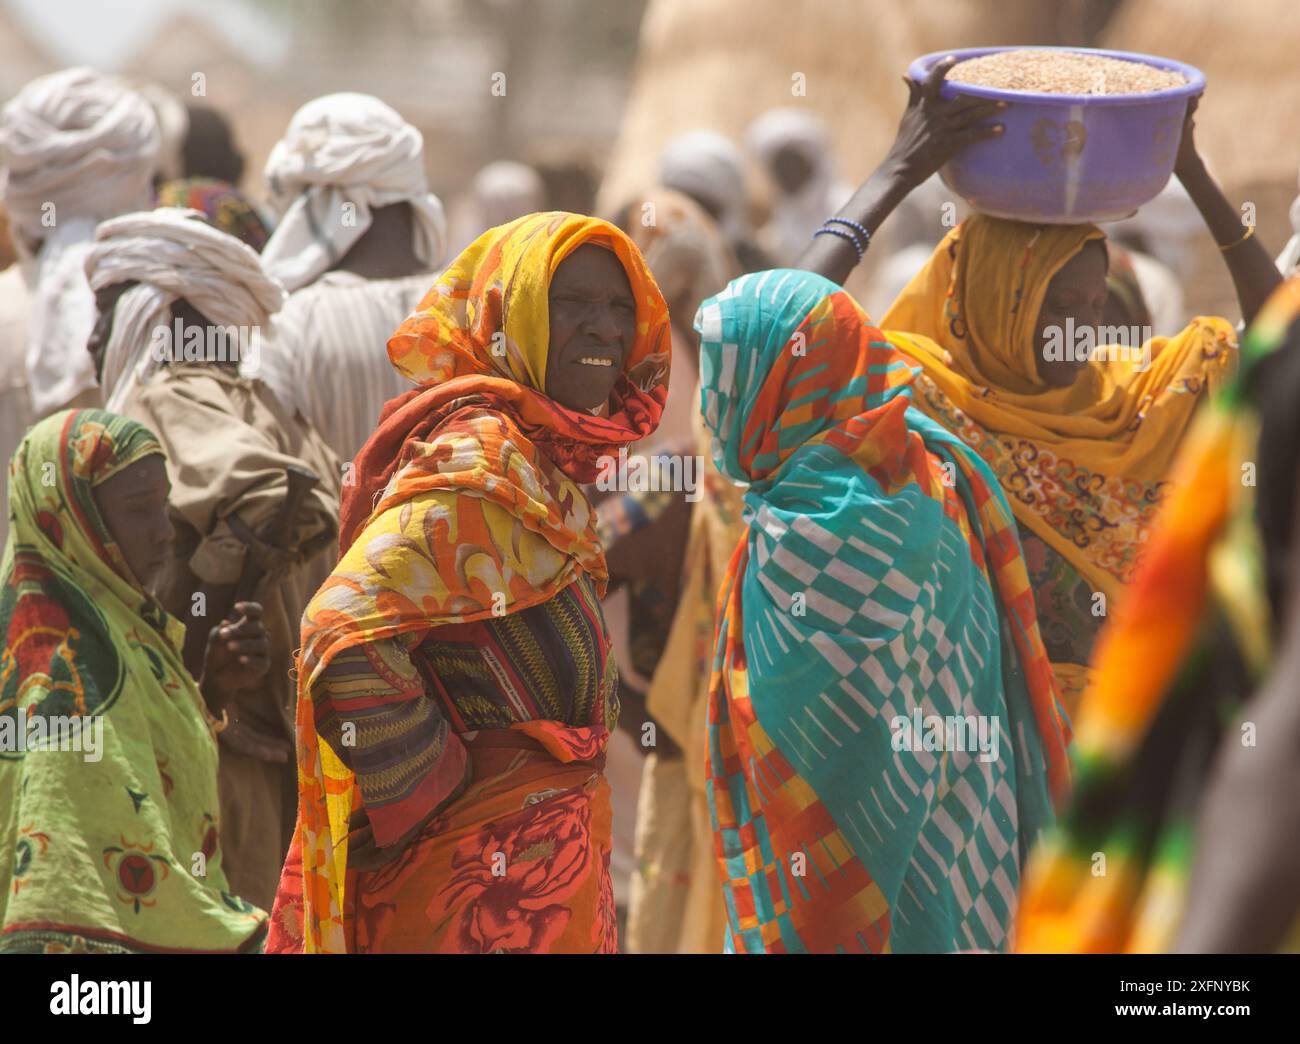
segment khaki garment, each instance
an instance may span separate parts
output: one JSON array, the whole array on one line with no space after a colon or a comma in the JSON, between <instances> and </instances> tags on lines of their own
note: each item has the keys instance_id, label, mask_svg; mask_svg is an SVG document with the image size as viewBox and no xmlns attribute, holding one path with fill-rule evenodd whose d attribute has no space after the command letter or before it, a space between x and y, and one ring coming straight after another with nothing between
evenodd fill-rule
<instances>
[{"instance_id":1,"label":"khaki garment","mask_svg":"<svg viewBox=\"0 0 1300 1044\"><path fill-rule=\"evenodd\" d=\"M121 411L155 431L167 454L173 516L177 531L174 555L157 592L169 611L188 624L209 627L219 621L191 616L193 593L201 583L226 584L239 580L246 549L229 522L234 515L256 534L277 517L286 489L285 467L306 466L322 479L298 513L293 546L310 548L306 558L300 550L263 582L258 593L271 643L271 665L263 686L240 694L229 709L230 717L293 745L296 692L293 670L304 606L335 565L341 466L335 456L300 414L286 410L265 385L213 364L188 363L168 365L132 392ZM264 908L271 907L296 816L296 773L292 754L285 763L265 762L235 749L223 739L220 758L221 830L227 872L233 892Z\"/></svg>"},{"instance_id":2,"label":"khaki garment","mask_svg":"<svg viewBox=\"0 0 1300 1044\"><path fill-rule=\"evenodd\" d=\"M633 878L628 928L629 953L721 953L727 921L705 784L708 690L712 661L716 596L729 559L745 529L741 522L742 492L724 479L710 463L705 469L705 495L694 505L683 571L682 591L665 650L659 661L647 695L647 710L682 751L682 757L649 756L644 770L637 825L637 869ZM709 452L698 410L693 419L700 451Z\"/></svg>"}]
</instances>

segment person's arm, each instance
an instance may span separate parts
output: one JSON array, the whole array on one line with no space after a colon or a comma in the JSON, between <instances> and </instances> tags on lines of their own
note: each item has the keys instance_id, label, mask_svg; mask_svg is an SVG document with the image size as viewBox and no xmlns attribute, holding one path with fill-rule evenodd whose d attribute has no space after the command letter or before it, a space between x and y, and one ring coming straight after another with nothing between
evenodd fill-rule
<instances>
[{"instance_id":1,"label":"person's arm","mask_svg":"<svg viewBox=\"0 0 1300 1044\"><path fill-rule=\"evenodd\" d=\"M1196 206L1222 254L1234 284L1244 322L1248 325L1282 279L1267 250L1253 231L1253 226L1244 225L1239 211L1232 206L1207 170L1194 142L1194 115L1199 101L1199 97L1190 100L1174 171Z\"/></svg>"},{"instance_id":2,"label":"person's arm","mask_svg":"<svg viewBox=\"0 0 1300 1044\"><path fill-rule=\"evenodd\" d=\"M348 864L352 869L373 869L395 859L433 816L458 796L468 782L470 770L468 752L433 699L427 698L424 682L409 653L419 636L411 635L354 646L333 657L311 690L318 734L355 775L363 806L350 820Z\"/></svg>"},{"instance_id":3,"label":"person's arm","mask_svg":"<svg viewBox=\"0 0 1300 1044\"><path fill-rule=\"evenodd\" d=\"M863 225L872 235L907 194L931 176L967 145L1002 134L1002 124L980 125L1006 107L1005 103L971 98L943 99L939 94L945 76L957 61L947 57L932 68L922 85L905 76L910 97L895 140L884 160L835 216ZM817 235L794 266L817 273L842 285L859 261L857 252L849 242L837 235Z\"/></svg>"},{"instance_id":4,"label":"person's arm","mask_svg":"<svg viewBox=\"0 0 1300 1044\"><path fill-rule=\"evenodd\" d=\"M1214 769L1201 810L1186 915L1174 949L1183 953L1264 952L1276 950L1300 916L1300 701L1295 698L1300 685L1300 556L1292 556L1285 622L1278 645L1279 656L1266 683L1246 706L1244 716L1256 725L1257 746L1245 746L1232 734ZM1300 546L1300 515L1297 511L1292 547Z\"/></svg>"}]
</instances>

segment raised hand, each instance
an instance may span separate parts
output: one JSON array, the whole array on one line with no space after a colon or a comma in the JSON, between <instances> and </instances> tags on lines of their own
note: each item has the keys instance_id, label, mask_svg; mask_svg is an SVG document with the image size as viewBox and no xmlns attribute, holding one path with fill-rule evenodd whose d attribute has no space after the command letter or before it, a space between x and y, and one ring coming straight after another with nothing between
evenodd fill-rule
<instances>
[{"instance_id":1,"label":"raised hand","mask_svg":"<svg viewBox=\"0 0 1300 1044\"><path fill-rule=\"evenodd\" d=\"M937 62L920 85L908 76L903 78L911 95L895 139L881 167L903 180L909 189L918 186L969 144L998 136L1004 131L1001 124L985 122L1007 107L1005 102L967 97L944 99L940 93L946 75L956 63L956 58L949 57Z\"/></svg>"}]
</instances>

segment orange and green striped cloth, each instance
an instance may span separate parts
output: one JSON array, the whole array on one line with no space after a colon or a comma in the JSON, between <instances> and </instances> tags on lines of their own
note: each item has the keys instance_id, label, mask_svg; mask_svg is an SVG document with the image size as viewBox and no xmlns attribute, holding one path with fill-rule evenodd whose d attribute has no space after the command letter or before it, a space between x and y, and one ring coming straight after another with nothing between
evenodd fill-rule
<instances>
[{"instance_id":1,"label":"orange and green striped cloth","mask_svg":"<svg viewBox=\"0 0 1300 1044\"><path fill-rule=\"evenodd\" d=\"M1278 352L1300 310L1300 280L1291 279L1276 291L1243 339L1240 374L1203 408L1188 435L1171 473L1171 490L1134 583L1098 643L1092 683L1084 696L1075 735L1076 790L1062 824L1031 860L1023 891L1017 947L1020 952L1161 952L1171 948L1185 907L1197 811L1217 746L1235 727L1240 708L1269 669L1275 613L1267 575L1269 541L1260 522L1272 515L1264 503L1276 488L1293 489L1295 476L1264 474L1269 455L1260 435L1264 414L1257 401L1260 365Z\"/></svg>"}]
</instances>

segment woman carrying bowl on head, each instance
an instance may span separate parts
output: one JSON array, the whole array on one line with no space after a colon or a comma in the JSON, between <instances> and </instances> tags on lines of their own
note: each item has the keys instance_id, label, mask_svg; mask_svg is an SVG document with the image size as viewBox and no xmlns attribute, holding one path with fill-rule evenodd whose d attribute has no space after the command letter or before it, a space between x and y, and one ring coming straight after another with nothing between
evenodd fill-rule
<instances>
[{"instance_id":1,"label":"woman carrying bowl on head","mask_svg":"<svg viewBox=\"0 0 1300 1044\"><path fill-rule=\"evenodd\" d=\"M1105 234L1094 225L1033 225L976 214L951 231L882 319L887 338L921 366L915 404L977 450L996 473L1015 513L1038 605L1040 628L1068 711L1083 691L1093 640L1113 600L1131 576L1175 454L1200 399L1236 369L1236 335L1226 319L1199 317L1178 335L1092 349L1092 358L1072 359L1103 318L1108 260ZM1000 135L1002 126L990 121L1008 103L972 98L942 99L939 88L956 59L937 62L921 85L907 79L911 97L894 144L883 162L809 246L799 265L842 283L864 252L867 238L908 193L969 144ZM1268 255L1208 174L1192 138L1195 98L1190 104L1174 168L1223 253L1248 323L1281 278Z\"/></svg>"}]
</instances>

